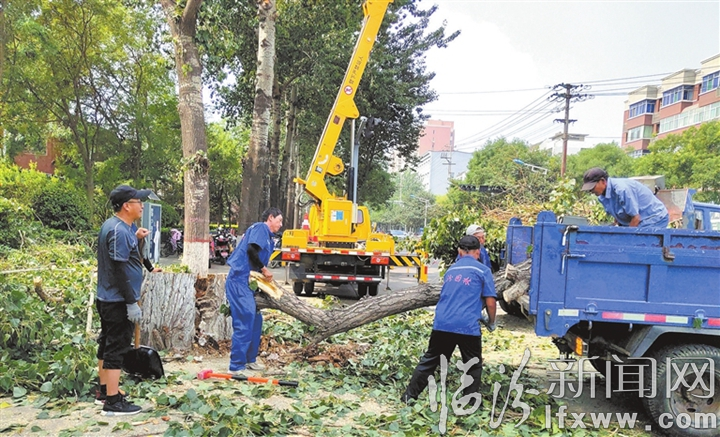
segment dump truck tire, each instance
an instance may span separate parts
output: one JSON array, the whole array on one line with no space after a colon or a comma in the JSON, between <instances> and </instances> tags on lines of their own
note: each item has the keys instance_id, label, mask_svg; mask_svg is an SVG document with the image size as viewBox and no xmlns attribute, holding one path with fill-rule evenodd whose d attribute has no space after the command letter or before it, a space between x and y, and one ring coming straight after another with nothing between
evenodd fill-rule
<instances>
[{"instance_id":1,"label":"dump truck tire","mask_svg":"<svg viewBox=\"0 0 720 437\"><path fill-rule=\"evenodd\" d=\"M516 302L506 302L503 298L498 298L497 301L501 308L509 315L520 317L524 318L525 317L523 313L520 305Z\"/></svg>"},{"instance_id":2,"label":"dump truck tire","mask_svg":"<svg viewBox=\"0 0 720 437\"><path fill-rule=\"evenodd\" d=\"M300 296L302 294L304 286L303 283L304 282L298 281L294 282L293 283L293 292L298 296Z\"/></svg>"},{"instance_id":3,"label":"dump truck tire","mask_svg":"<svg viewBox=\"0 0 720 437\"><path fill-rule=\"evenodd\" d=\"M665 347L652 356L656 361L656 374L654 380L650 371L645 376L645 387L655 387L655 396L643 398L644 406L648 413L667 435L682 437L709 437L718 435L717 424L717 417L720 413L720 348L702 344L679 344ZM702 382L705 388L698 382L698 378L694 370L701 371L703 367ZM679 381L678 372L683 372L683 380ZM668 375L670 371L670 384L668 388ZM667 397L667 389L672 389ZM712 375L709 369L713 369Z\"/></svg>"}]
</instances>

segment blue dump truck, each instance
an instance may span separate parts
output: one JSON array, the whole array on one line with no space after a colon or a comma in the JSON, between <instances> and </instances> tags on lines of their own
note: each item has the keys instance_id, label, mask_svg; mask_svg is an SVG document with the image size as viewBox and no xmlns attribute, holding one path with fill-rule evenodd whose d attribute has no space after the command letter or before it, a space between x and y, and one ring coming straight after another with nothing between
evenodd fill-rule
<instances>
[{"instance_id":1,"label":"blue dump truck","mask_svg":"<svg viewBox=\"0 0 720 437\"><path fill-rule=\"evenodd\" d=\"M685 229L644 229L562 223L551 211L540 212L534 226L524 226L517 218L509 222L504 256L508 265L526 264L525 292L511 300L501 295L503 308L522 311L533 323L537 336L550 337L567 360L574 354L582 358L574 363L588 363L605 377L605 386L613 391L635 391L641 398L648 413L655 422L653 428L678 436L719 436L717 416L720 412L720 233L715 225L720 225L720 205L689 203L683 210L693 207L693 213L684 219Z\"/></svg>"}]
</instances>

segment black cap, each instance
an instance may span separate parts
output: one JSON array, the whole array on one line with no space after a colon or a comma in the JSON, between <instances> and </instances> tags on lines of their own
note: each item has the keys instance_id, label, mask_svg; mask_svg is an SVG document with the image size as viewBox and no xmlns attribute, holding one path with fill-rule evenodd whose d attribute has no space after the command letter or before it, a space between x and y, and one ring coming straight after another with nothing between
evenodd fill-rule
<instances>
[{"instance_id":1,"label":"black cap","mask_svg":"<svg viewBox=\"0 0 720 437\"><path fill-rule=\"evenodd\" d=\"M461 238L458 244L458 248L466 251L475 250L480 248L480 243L478 239L474 236L466 235Z\"/></svg>"},{"instance_id":2,"label":"black cap","mask_svg":"<svg viewBox=\"0 0 720 437\"><path fill-rule=\"evenodd\" d=\"M592 190L599 181L603 179L607 180L608 176L607 172L601 168L595 167L586 171L583 177L583 182L582 191L588 191Z\"/></svg>"},{"instance_id":3,"label":"black cap","mask_svg":"<svg viewBox=\"0 0 720 437\"><path fill-rule=\"evenodd\" d=\"M138 190L127 185L120 185L113 190L110 194L110 200L114 207L119 207L128 201L134 199L145 200L153 195L152 191L147 189L143 190Z\"/></svg>"}]
</instances>

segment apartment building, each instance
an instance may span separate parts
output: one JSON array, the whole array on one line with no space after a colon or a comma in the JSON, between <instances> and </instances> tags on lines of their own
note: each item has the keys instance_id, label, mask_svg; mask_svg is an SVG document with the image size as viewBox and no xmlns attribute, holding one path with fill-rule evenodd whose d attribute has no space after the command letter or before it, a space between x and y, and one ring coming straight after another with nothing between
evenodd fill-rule
<instances>
[{"instance_id":1,"label":"apartment building","mask_svg":"<svg viewBox=\"0 0 720 437\"><path fill-rule=\"evenodd\" d=\"M453 121L431 120L427 120L420 136L417 152L417 156L423 156L428 152L433 152L450 151L454 150L455 133Z\"/></svg>"},{"instance_id":2,"label":"apartment building","mask_svg":"<svg viewBox=\"0 0 720 437\"><path fill-rule=\"evenodd\" d=\"M645 153L652 140L663 138L671 134L679 134L688 128L708 121L720 119L720 53L702 62L700 69L683 69L662 79L660 85L645 85L629 93L623 117L623 131L621 147L632 148L631 156L640 156Z\"/></svg>"},{"instance_id":3,"label":"apartment building","mask_svg":"<svg viewBox=\"0 0 720 437\"><path fill-rule=\"evenodd\" d=\"M464 175L467 171L469 163L473 156L473 153L454 151L427 151L421 158L416 171L420 178L425 189L434 195L446 195L452 179L463 179Z\"/></svg>"}]
</instances>

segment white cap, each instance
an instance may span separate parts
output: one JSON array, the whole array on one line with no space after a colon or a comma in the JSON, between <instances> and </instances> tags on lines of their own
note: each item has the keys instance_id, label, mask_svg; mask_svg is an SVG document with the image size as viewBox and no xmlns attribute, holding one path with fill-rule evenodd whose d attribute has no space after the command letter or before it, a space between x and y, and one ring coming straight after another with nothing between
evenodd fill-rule
<instances>
[{"instance_id":1,"label":"white cap","mask_svg":"<svg viewBox=\"0 0 720 437\"><path fill-rule=\"evenodd\" d=\"M473 224L468 227L466 231L466 235L473 235L479 232L485 232L483 228L479 225L475 224Z\"/></svg>"}]
</instances>

